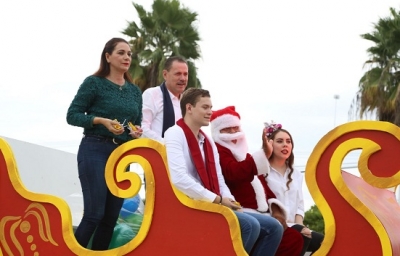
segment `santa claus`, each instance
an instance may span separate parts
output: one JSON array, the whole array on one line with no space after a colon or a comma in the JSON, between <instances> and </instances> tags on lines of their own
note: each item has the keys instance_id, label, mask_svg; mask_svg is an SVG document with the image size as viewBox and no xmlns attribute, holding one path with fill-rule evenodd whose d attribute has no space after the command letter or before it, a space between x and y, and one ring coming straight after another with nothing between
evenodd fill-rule
<instances>
[{"instance_id":1,"label":"santa claus","mask_svg":"<svg viewBox=\"0 0 400 256\"><path fill-rule=\"evenodd\" d=\"M263 132L262 141L262 148L251 154L248 153L248 145L244 133L241 128L240 115L235 110L235 106L230 106L220 110L214 111L211 117L211 129L212 137L216 144L219 154L221 167L226 183L237 201L243 206L243 211L264 214L268 214L277 219L283 225L285 230L280 247L275 255L300 255L303 244L303 239L299 232L286 226L286 211L284 205L276 198L274 194L269 188L264 177L269 171L269 165L268 158L272 152L272 146Z\"/></svg>"}]
</instances>

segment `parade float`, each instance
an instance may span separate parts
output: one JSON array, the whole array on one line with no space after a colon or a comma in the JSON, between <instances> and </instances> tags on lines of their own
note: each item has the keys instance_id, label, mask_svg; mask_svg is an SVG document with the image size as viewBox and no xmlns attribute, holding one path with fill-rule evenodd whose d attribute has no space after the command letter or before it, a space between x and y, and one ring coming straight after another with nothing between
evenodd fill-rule
<instances>
[{"instance_id":1,"label":"parade float","mask_svg":"<svg viewBox=\"0 0 400 256\"><path fill-rule=\"evenodd\" d=\"M148 139L138 139L119 146L112 154L107 163L105 174L107 185L112 193L127 200L136 199L141 185L141 179L135 172L125 172L126 167L133 163L140 164L144 171L146 182L145 203L139 216L135 216L135 220L130 220L139 206L139 201L132 202L133 209L124 213L121 209L121 221L117 224L115 233L127 237L131 238L106 251L94 251L82 247L76 242L73 231L71 211L66 201L54 195L39 193L29 190L22 181L12 149L5 139L0 139L0 255L133 255L247 255L242 246L238 221L234 213L228 208L220 205L192 200L174 188L169 179L165 148L161 143ZM323 137L315 147L307 162L305 177L308 188L325 221L325 239L321 247L314 255L400 255L400 209L393 192L400 182L400 129L393 124L375 121L357 121L338 126ZM358 166L359 177L341 170L342 163L347 154L355 150L361 150ZM117 227L125 223L137 223L133 236L127 227Z\"/></svg>"}]
</instances>

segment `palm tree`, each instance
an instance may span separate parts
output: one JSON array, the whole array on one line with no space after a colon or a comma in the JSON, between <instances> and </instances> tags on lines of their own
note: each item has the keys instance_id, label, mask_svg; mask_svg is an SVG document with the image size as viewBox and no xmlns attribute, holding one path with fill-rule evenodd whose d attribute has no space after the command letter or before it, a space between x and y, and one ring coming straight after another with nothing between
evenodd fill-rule
<instances>
[{"instance_id":1,"label":"palm tree","mask_svg":"<svg viewBox=\"0 0 400 256\"><path fill-rule=\"evenodd\" d=\"M400 74L399 70L400 66L399 52L400 48L400 14L390 7L391 16L379 19L378 23L374 24L374 32L361 35L362 38L370 41L375 44L366 50L370 57L364 64L369 66L369 70L361 77L359 84L359 90L353 103L350 108L350 112L354 111L361 118L365 117L368 113L375 113L377 120L395 122L395 103L398 92L398 87L400 80Z\"/></svg>"},{"instance_id":2,"label":"palm tree","mask_svg":"<svg viewBox=\"0 0 400 256\"><path fill-rule=\"evenodd\" d=\"M200 58L200 49L198 43L200 39L198 31L194 24L197 18L197 13L191 11L187 8L181 6L179 0L155 0L152 6L153 12L146 12L144 8L140 5L133 3L140 20L140 26L133 22L129 22L128 26L122 33L130 37L130 41L132 50L132 63L130 71L134 81L142 90L159 85L163 80L162 72L164 64L167 58L171 56L182 56L188 61L189 73L188 87L201 87L201 83L197 77L197 70L194 61Z\"/></svg>"}]
</instances>

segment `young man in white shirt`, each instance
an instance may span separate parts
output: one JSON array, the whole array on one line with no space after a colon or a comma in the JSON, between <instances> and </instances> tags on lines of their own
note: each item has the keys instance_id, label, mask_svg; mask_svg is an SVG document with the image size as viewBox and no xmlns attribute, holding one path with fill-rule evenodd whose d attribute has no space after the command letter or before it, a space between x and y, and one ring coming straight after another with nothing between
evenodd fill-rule
<instances>
[{"instance_id":1,"label":"young man in white shirt","mask_svg":"<svg viewBox=\"0 0 400 256\"><path fill-rule=\"evenodd\" d=\"M142 111L143 115L141 128L143 129L143 137L154 139L162 143L165 141L163 139L165 130L174 125L177 120L181 118L180 104L179 104L181 95L187 86L188 76L188 66L186 60L181 57L174 56L167 59L164 66L163 75L165 81L160 86L149 88L142 93L143 105Z\"/></svg>"},{"instance_id":2,"label":"young man in white shirt","mask_svg":"<svg viewBox=\"0 0 400 256\"><path fill-rule=\"evenodd\" d=\"M175 187L185 194L193 199L213 203L220 204L224 207L228 207L233 210L237 217L240 225L243 244L247 254L265 256L274 255L280 243L283 232L283 227L277 220L269 216L258 214L242 212L240 205L236 204L235 200L225 182L219 163L219 158L217 148L213 141L209 139L201 129L202 126L208 126L212 113L211 109L212 105L208 90L189 88L182 96L180 104L183 118L178 120L175 125L168 129L165 133L165 142L168 162L171 180Z\"/></svg>"}]
</instances>

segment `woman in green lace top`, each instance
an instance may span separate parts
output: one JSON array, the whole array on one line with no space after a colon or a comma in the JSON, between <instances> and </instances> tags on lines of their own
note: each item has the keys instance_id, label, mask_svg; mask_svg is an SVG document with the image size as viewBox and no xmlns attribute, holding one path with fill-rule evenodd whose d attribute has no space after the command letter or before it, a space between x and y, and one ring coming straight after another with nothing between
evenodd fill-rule
<instances>
[{"instance_id":1,"label":"woman in green lace top","mask_svg":"<svg viewBox=\"0 0 400 256\"><path fill-rule=\"evenodd\" d=\"M133 84L128 72L131 62L131 50L127 41L120 38L113 38L107 42L101 55L100 67L95 74L86 78L79 88L67 112L67 122L71 125L82 127L84 136L80 144L77 157L79 178L81 183L84 203L84 212L83 217L75 233L75 237L81 246L86 248L92 235L93 237L91 250L104 250L108 249L116 222L124 199L112 195L107 187L104 174L106 162L112 151L125 142L140 137L142 132L140 127L142 116L142 100L140 88ZM131 130L128 125L130 121L137 129Z\"/></svg>"}]
</instances>

